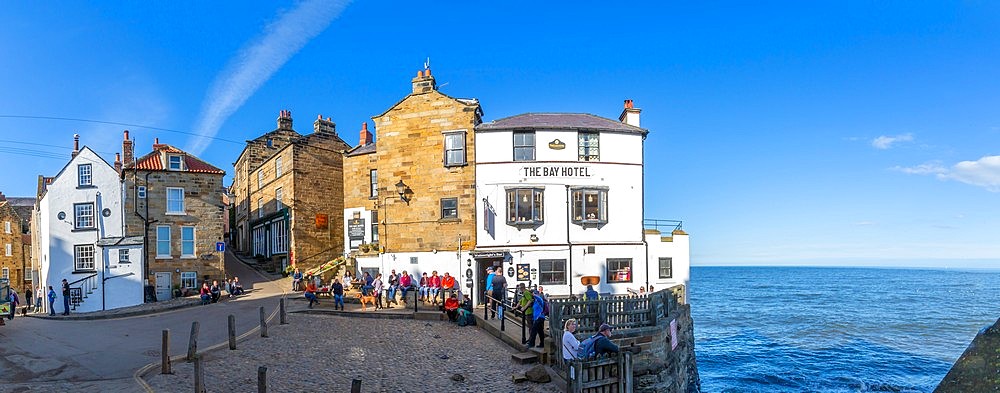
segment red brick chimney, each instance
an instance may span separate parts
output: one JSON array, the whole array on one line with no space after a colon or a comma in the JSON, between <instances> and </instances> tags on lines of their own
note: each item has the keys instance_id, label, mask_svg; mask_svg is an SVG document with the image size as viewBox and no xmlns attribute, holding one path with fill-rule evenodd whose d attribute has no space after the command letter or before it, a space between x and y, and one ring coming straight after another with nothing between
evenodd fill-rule
<instances>
[{"instance_id":1,"label":"red brick chimney","mask_svg":"<svg viewBox=\"0 0 1000 393\"><path fill-rule=\"evenodd\" d=\"M627 98L624 102L624 108L619 118L619 121L636 127L640 127L640 117L641 109L634 108L633 100Z\"/></svg>"},{"instance_id":2,"label":"red brick chimney","mask_svg":"<svg viewBox=\"0 0 1000 393\"><path fill-rule=\"evenodd\" d=\"M115 170L120 174L122 173L122 164L121 157L119 153L115 153L115 157L114 166Z\"/></svg>"},{"instance_id":3,"label":"red brick chimney","mask_svg":"<svg viewBox=\"0 0 1000 393\"><path fill-rule=\"evenodd\" d=\"M156 138L154 138L154 142L152 147L154 151L165 146L164 144L160 144L158 137Z\"/></svg>"},{"instance_id":4,"label":"red brick chimney","mask_svg":"<svg viewBox=\"0 0 1000 393\"><path fill-rule=\"evenodd\" d=\"M290 110L282 110L279 112L279 116L277 120L277 125L278 129L287 130L291 130L293 124Z\"/></svg>"},{"instance_id":5,"label":"red brick chimney","mask_svg":"<svg viewBox=\"0 0 1000 393\"><path fill-rule=\"evenodd\" d=\"M359 146L364 146L373 142L373 134L369 131L367 126L367 122L362 124L362 128L360 131Z\"/></svg>"},{"instance_id":6,"label":"red brick chimney","mask_svg":"<svg viewBox=\"0 0 1000 393\"><path fill-rule=\"evenodd\" d=\"M2 193L4 192L0 192L0 201L6 201L6 196Z\"/></svg>"},{"instance_id":7,"label":"red brick chimney","mask_svg":"<svg viewBox=\"0 0 1000 393\"><path fill-rule=\"evenodd\" d=\"M74 158L78 155L79 151L79 136L78 134L74 134L74 148L71 157Z\"/></svg>"},{"instance_id":8,"label":"red brick chimney","mask_svg":"<svg viewBox=\"0 0 1000 393\"><path fill-rule=\"evenodd\" d=\"M134 147L133 142L129 138L129 130L124 130L124 136L122 144L122 150L123 162L127 164L133 162L134 158Z\"/></svg>"},{"instance_id":9,"label":"red brick chimney","mask_svg":"<svg viewBox=\"0 0 1000 393\"><path fill-rule=\"evenodd\" d=\"M423 94L431 91L436 90L436 83L434 78L431 74L431 70L429 69L418 71L417 76L412 81L412 87L413 89L412 94Z\"/></svg>"}]
</instances>

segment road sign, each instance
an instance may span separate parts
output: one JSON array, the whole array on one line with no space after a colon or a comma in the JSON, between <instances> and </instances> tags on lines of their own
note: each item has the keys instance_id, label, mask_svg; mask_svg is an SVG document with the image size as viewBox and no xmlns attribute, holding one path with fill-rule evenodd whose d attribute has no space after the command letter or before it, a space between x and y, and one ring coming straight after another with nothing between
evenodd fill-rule
<instances>
[{"instance_id":1,"label":"road sign","mask_svg":"<svg viewBox=\"0 0 1000 393\"><path fill-rule=\"evenodd\" d=\"M216 251L220 252L224 252L225 250L225 243L223 242L218 242L214 245L216 245Z\"/></svg>"}]
</instances>

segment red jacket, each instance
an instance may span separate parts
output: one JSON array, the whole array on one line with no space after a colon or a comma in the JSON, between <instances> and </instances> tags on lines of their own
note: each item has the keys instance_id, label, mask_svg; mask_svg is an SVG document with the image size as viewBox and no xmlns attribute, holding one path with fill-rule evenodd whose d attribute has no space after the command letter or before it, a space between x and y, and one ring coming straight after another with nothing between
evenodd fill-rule
<instances>
[{"instance_id":1,"label":"red jacket","mask_svg":"<svg viewBox=\"0 0 1000 393\"><path fill-rule=\"evenodd\" d=\"M444 306L445 310L449 311L453 311L458 309L459 307L459 303L457 298L448 298L445 302Z\"/></svg>"},{"instance_id":2,"label":"red jacket","mask_svg":"<svg viewBox=\"0 0 1000 393\"><path fill-rule=\"evenodd\" d=\"M441 277L439 276L431 276L428 281L428 286L432 288L440 288L441 286Z\"/></svg>"},{"instance_id":3,"label":"red jacket","mask_svg":"<svg viewBox=\"0 0 1000 393\"><path fill-rule=\"evenodd\" d=\"M443 288L447 289L451 289L455 287L455 277L450 275L444 277L442 283Z\"/></svg>"},{"instance_id":4,"label":"red jacket","mask_svg":"<svg viewBox=\"0 0 1000 393\"><path fill-rule=\"evenodd\" d=\"M408 275L405 275L401 276L399 281L401 287L410 287L412 283L410 278Z\"/></svg>"}]
</instances>

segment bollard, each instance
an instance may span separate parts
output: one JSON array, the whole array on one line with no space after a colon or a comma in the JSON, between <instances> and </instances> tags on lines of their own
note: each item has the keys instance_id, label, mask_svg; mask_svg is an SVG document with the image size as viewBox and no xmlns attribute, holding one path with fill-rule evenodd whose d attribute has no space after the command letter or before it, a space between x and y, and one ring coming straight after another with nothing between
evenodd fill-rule
<instances>
[{"instance_id":1,"label":"bollard","mask_svg":"<svg viewBox=\"0 0 1000 393\"><path fill-rule=\"evenodd\" d=\"M161 360L161 374L171 374L171 366L169 358L169 329L163 329L162 332Z\"/></svg>"},{"instance_id":2,"label":"bollard","mask_svg":"<svg viewBox=\"0 0 1000 393\"><path fill-rule=\"evenodd\" d=\"M205 392L204 381L203 367L202 363L202 359L200 355L196 355L194 358L194 383L195 393L201 393Z\"/></svg>"},{"instance_id":3,"label":"bollard","mask_svg":"<svg viewBox=\"0 0 1000 393\"><path fill-rule=\"evenodd\" d=\"M414 295L414 299L413 303L414 307L414 313L417 313L418 311L418 306L419 296L418 298L419 292L419 288L413 291Z\"/></svg>"},{"instance_id":4,"label":"bollard","mask_svg":"<svg viewBox=\"0 0 1000 393\"><path fill-rule=\"evenodd\" d=\"M280 318L280 324L282 325L287 324L286 318L285 307L285 300L286 299L282 298L279 300Z\"/></svg>"},{"instance_id":5,"label":"bollard","mask_svg":"<svg viewBox=\"0 0 1000 393\"><path fill-rule=\"evenodd\" d=\"M197 345L199 330L199 322L195 320L192 324L187 355L187 361L189 362L193 361L196 354L197 349Z\"/></svg>"},{"instance_id":6,"label":"bollard","mask_svg":"<svg viewBox=\"0 0 1000 393\"><path fill-rule=\"evenodd\" d=\"M361 391L361 385L362 381L359 379L352 379L351 393L360 393Z\"/></svg>"},{"instance_id":7,"label":"bollard","mask_svg":"<svg viewBox=\"0 0 1000 393\"><path fill-rule=\"evenodd\" d=\"M499 317L500 321L500 329L501 331L505 331L505 321L503 309L503 305L502 304L498 304L497 309L497 316Z\"/></svg>"},{"instance_id":8,"label":"bollard","mask_svg":"<svg viewBox=\"0 0 1000 393\"><path fill-rule=\"evenodd\" d=\"M229 350L236 350L236 336L235 315L228 315L228 324L229 346Z\"/></svg>"},{"instance_id":9,"label":"bollard","mask_svg":"<svg viewBox=\"0 0 1000 393\"><path fill-rule=\"evenodd\" d=\"M267 367L261 365L258 369L258 393L266 393L267 390L266 385L266 377Z\"/></svg>"},{"instance_id":10,"label":"bollard","mask_svg":"<svg viewBox=\"0 0 1000 393\"><path fill-rule=\"evenodd\" d=\"M262 305L259 309L260 323L260 331L261 337L265 337L264 338L268 337L267 330L265 311L264 307Z\"/></svg>"}]
</instances>

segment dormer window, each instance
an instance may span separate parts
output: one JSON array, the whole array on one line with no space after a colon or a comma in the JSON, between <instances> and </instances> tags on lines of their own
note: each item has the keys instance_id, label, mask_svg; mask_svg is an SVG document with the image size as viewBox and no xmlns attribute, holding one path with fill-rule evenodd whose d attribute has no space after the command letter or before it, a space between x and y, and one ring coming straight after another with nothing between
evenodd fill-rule
<instances>
[{"instance_id":1,"label":"dormer window","mask_svg":"<svg viewBox=\"0 0 1000 393\"><path fill-rule=\"evenodd\" d=\"M182 156L178 155L168 155L168 169L171 170L178 171L182 170Z\"/></svg>"}]
</instances>

